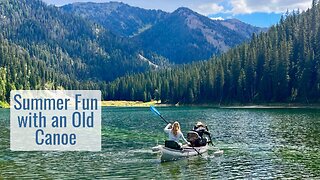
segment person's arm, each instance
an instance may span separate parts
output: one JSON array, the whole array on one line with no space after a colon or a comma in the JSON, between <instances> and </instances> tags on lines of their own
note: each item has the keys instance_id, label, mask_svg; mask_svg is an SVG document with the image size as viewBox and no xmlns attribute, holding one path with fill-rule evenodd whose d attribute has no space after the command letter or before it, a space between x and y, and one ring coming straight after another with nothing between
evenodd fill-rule
<instances>
[{"instance_id":1,"label":"person's arm","mask_svg":"<svg viewBox=\"0 0 320 180\"><path fill-rule=\"evenodd\" d=\"M207 126L206 129L204 132L204 134L208 135L209 139L211 144L213 145L212 138L211 137L211 133L209 132Z\"/></svg>"},{"instance_id":2,"label":"person's arm","mask_svg":"<svg viewBox=\"0 0 320 180\"><path fill-rule=\"evenodd\" d=\"M198 129L198 132L202 131L200 132L204 134L205 134L209 136L210 136L210 133L207 129L207 128L202 127Z\"/></svg>"},{"instance_id":3,"label":"person's arm","mask_svg":"<svg viewBox=\"0 0 320 180\"><path fill-rule=\"evenodd\" d=\"M209 131L205 130L204 129L204 134L208 135L209 137L211 134Z\"/></svg>"},{"instance_id":4,"label":"person's arm","mask_svg":"<svg viewBox=\"0 0 320 180\"><path fill-rule=\"evenodd\" d=\"M188 145L189 143L185 138L182 132L180 132L180 137L184 140L182 141L186 142Z\"/></svg>"},{"instance_id":5,"label":"person's arm","mask_svg":"<svg viewBox=\"0 0 320 180\"><path fill-rule=\"evenodd\" d=\"M169 133L171 130L171 123L167 124L168 125L164 128L164 132Z\"/></svg>"}]
</instances>

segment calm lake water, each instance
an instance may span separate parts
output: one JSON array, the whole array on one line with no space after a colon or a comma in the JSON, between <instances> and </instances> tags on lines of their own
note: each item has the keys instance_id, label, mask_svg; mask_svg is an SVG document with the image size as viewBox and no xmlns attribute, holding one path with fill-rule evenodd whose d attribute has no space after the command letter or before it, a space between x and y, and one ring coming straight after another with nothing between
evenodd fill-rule
<instances>
[{"instance_id":1,"label":"calm lake water","mask_svg":"<svg viewBox=\"0 0 320 180\"><path fill-rule=\"evenodd\" d=\"M130 179L166 179L170 178L181 179L190 178L205 179L212 178L216 179L259 178L286 178L290 177L301 178L320 178L320 110L314 109L224 109L188 107L166 107L157 109L170 121L179 120L184 134L199 120L206 122L213 134L215 146L225 151L223 155L218 157L214 157L214 148L202 157L195 157L172 162L161 163L159 155L152 153L150 148L163 142L166 136L163 132L164 124L162 120L150 112L148 108L103 108L102 117L103 124L102 131L102 152L11 152L9 148L9 110L0 108L0 178L59 178L106 178L113 179L117 178Z\"/></svg>"}]
</instances>

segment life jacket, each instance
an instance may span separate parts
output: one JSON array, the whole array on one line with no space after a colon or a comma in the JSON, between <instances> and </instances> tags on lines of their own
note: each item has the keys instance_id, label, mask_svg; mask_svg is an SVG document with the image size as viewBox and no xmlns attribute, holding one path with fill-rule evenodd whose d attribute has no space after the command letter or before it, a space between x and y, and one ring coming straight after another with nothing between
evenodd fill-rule
<instances>
[{"instance_id":1,"label":"life jacket","mask_svg":"<svg viewBox=\"0 0 320 180\"><path fill-rule=\"evenodd\" d=\"M188 142L193 143L199 139L200 139L200 137L198 133L194 131L189 131L187 134L187 141L190 141Z\"/></svg>"},{"instance_id":2,"label":"life jacket","mask_svg":"<svg viewBox=\"0 0 320 180\"><path fill-rule=\"evenodd\" d=\"M200 136L197 132L193 131L189 131L187 134L187 142L188 140L191 144L191 146L196 147L205 146L207 143L207 139L205 138L200 137Z\"/></svg>"}]
</instances>

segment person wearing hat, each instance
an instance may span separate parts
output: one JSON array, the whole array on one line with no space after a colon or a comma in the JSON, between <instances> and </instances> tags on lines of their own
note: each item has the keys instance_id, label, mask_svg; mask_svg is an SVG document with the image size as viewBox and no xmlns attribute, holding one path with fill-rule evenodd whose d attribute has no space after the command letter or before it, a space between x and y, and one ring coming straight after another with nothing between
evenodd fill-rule
<instances>
[{"instance_id":1,"label":"person wearing hat","mask_svg":"<svg viewBox=\"0 0 320 180\"><path fill-rule=\"evenodd\" d=\"M208 130L207 126L205 126L202 122L198 121L200 122L197 122L193 129L193 131L197 132L200 138L195 142L195 145L198 146L203 146L207 144L208 140L203 136L204 134L209 136L210 141L212 144L211 139L211 135L209 131Z\"/></svg>"}]
</instances>

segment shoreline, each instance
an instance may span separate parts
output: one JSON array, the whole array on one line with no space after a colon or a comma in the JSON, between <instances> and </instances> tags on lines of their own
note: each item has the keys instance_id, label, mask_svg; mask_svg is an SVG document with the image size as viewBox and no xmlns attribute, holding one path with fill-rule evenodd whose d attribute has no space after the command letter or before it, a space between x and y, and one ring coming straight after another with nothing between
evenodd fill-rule
<instances>
[{"instance_id":1,"label":"shoreline","mask_svg":"<svg viewBox=\"0 0 320 180\"><path fill-rule=\"evenodd\" d=\"M148 102L136 101L122 101L118 100L120 101L102 101L101 106L104 107L148 107L152 106L161 107L180 107L178 106L185 107L210 107L214 108L231 109L280 109L284 108L293 109L320 109L320 104L318 103L313 104L293 103L263 103L251 104L253 103L247 104L236 104L238 103L230 104L178 104L167 104L159 102L153 101Z\"/></svg>"},{"instance_id":2,"label":"shoreline","mask_svg":"<svg viewBox=\"0 0 320 180\"><path fill-rule=\"evenodd\" d=\"M112 101L101 101L101 106L104 107L143 107L158 106L156 107L163 106L169 106L171 105L165 104L161 104L161 101L151 101L147 102L139 101L131 101L119 100L116 100Z\"/></svg>"},{"instance_id":3,"label":"shoreline","mask_svg":"<svg viewBox=\"0 0 320 180\"><path fill-rule=\"evenodd\" d=\"M199 107L208 107L226 109L320 109L320 104L304 104L294 103L296 104L290 103L268 103L264 104L262 103L259 103L255 104L220 104L222 105L216 104L189 104L181 105L179 106L184 106L189 107L187 106L194 107L192 106Z\"/></svg>"},{"instance_id":4,"label":"shoreline","mask_svg":"<svg viewBox=\"0 0 320 180\"><path fill-rule=\"evenodd\" d=\"M320 105L315 105L317 106L311 105L293 105L295 106L287 105L245 105L243 106L222 106L219 108L226 109L258 109L320 109Z\"/></svg>"},{"instance_id":5,"label":"shoreline","mask_svg":"<svg viewBox=\"0 0 320 180\"><path fill-rule=\"evenodd\" d=\"M114 101L101 101L101 107L148 107L152 106L161 107L206 107L228 109L286 109L320 109L320 103L309 104L297 103L263 103L251 104L253 103L247 104L236 104L238 103L230 104L209 104L211 103L203 104L169 104L161 103L161 101L152 101L148 102L138 101L133 101L118 100ZM5 109L9 109L10 107L9 103L2 101L0 101L0 108Z\"/></svg>"},{"instance_id":6,"label":"shoreline","mask_svg":"<svg viewBox=\"0 0 320 180\"><path fill-rule=\"evenodd\" d=\"M0 108L5 109L9 109L10 108L10 104L5 101L0 101Z\"/></svg>"}]
</instances>

